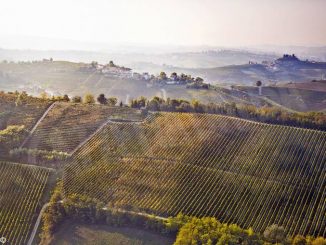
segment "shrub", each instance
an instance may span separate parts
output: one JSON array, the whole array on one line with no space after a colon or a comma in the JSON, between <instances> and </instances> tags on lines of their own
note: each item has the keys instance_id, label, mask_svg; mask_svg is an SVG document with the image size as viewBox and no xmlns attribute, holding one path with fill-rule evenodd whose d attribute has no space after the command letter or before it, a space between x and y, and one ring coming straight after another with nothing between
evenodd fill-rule
<instances>
[{"instance_id":1,"label":"shrub","mask_svg":"<svg viewBox=\"0 0 326 245\"><path fill-rule=\"evenodd\" d=\"M274 224L268 227L267 227L263 234L266 239L271 242L276 242L276 243L284 241L286 239L286 235L284 227Z\"/></svg>"}]
</instances>

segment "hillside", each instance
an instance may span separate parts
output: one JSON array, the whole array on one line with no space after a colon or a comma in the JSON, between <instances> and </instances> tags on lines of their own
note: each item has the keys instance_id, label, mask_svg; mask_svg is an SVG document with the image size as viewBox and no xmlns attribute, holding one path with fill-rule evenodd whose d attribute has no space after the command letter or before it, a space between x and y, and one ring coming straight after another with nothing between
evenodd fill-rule
<instances>
[{"instance_id":1,"label":"hillside","mask_svg":"<svg viewBox=\"0 0 326 245\"><path fill-rule=\"evenodd\" d=\"M42 115L46 110L50 104L50 102L45 101L38 98L27 96L20 101L22 102L16 105L17 95L0 92L0 130L5 128L9 125L25 125L26 129L31 129L37 121Z\"/></svg>"},{"instance_id":2,"label":"hillside","mask_svg":"<svg viewBox=\"0 0 326 245\"><path fill-rule=\"evenodd\" d=\"M299 82L303 82L311 80L317 80L326 74L326 62L317 62L305 60L301 60L294 55L284 55L284 56L271 62L267 61L262 62L252 61L246 64L238 65L232 65L228 66L204 69L193 69L192 72L201 76L213 83L222 83L252 85L256 80L261 80L267 83L271 82L272 83Z\"/></svg>"},{"instance_id":3,"label":"hillside","mask_svg":"<svg viewBox=\"0 0 326 245\"><path fill-rule=\"evenodd\" d=\"M72 151L81 143L90 136L104 123L108 121L108 119L117 116L122 119L141 120L142 116L138 110L122 107L112 107L101 105L73 104L73 103L57 102L38 126L35 131L29 139L23 146L25 148L52 151L57 151L70 153Z\"/></svg>"},{"instance_id":4,"label":"hillside","mask_svg":"<svg viewBox=\"0 0 326 245\"><path fill-rule=\"evenodd\" d=\"M281 85L283 87L291 88L302 89L316 91L322 92L326 92L326 80L314 80L312 81L300 83L289 83Z\"/></svg>"},{"instance_id":5,"label":"hillside","mask_svg":"<svg viewBox=\"0 0 326 245\"><path fill-rule=\"evenodd\" d=\"M73 155L71 162L65 167L64 178L64 187L65 195L77 193L93 197L105 202L109 206L118 207L166 216L175 215L180 212L200 217L205 216L212 216L229 223L236 223L246 228L251 227L258 231L262 231L268 226L274 223L281 225L291 234L326 235L325 172L325 158L326 136L324 132L258 123L229 117L214 115L168 113L159 113L148 118L145 122L140 124L128 123L109 123Z\"/></svg>"},{"instance_id":6,"label":"hillside","mask_svg":"<svg viewBox=\"0 0 326 245\"><path fill-rule=\"evenodd\" d=\"M8 244L16 245L27 244L31 230L33 227L36 220L37 214L40 210L43 204L41 198L43 197L45 188L50 174L50 170L33 166L29 166L6 162L0 162L0 225L0 234L6 238Z\"/></svg>"},{"instance_id":7,"label":"hillside","mask_svg":"<svg viewBox=\"0 0 326 245\"><path fill-rule=\"evenodd\" d=\"M189 100L196 99L205 102L223 102L220 98L221 94L217 91L207 90L186 89L186 85L169 85L163 86L153 84L147 81L132 79L128 77L121 77L113 75L105 75L100 72L88 69L90 64L61 61L47 62L49 61L40 62L0 63L0 90L9 91L25 91L35 96L39 96L41 92L46 92L51 95L62 95L67 94L71 97L77 95L82 96L87 93L91 93L96 96L102 93L108 96L112 96L117 97L119 101L128 104L131 99L143 96L150 98L155 96Z\"/></svg>"},{"instance_id":8,"label":"hillside","mask_svg":"<svg viewBox=\"0 0 326 245\"><path fill-rule=\"evenodd\" d=\"M264 86L262 89L262 96L259 97L262 99L265 97L275 102L280 105L293 110L302 112L315 111L323 111L326 107L326 91L312 89L306 85L302 84L301 86L299 82L297 85L289 86ZM246 93L249 97L252 96L257 96L258 92L257 87L247 86L236 86L236 89Z\"/></svg>"}]
</instances>

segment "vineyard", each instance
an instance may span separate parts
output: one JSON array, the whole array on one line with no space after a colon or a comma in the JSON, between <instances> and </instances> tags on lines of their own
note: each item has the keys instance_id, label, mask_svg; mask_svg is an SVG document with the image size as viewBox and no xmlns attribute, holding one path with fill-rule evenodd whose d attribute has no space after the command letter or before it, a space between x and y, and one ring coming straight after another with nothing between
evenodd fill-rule
<instances>
[{"instance_id":1,"label":"vineyard","mask_svg":"<svg viewBox=\"0 0 326 245\"><path fill-rule=\"evenodd\" d=\"M106 202L109 206L120 207L165 216L176 215L180 212L198 217L213 216L224 222L238 224L244 228L252 227L258 231L262 231L268 226L275 223L284 226L289 234L326 235L326 133L317 131L259 123L223 116L216 115L169 113L160 113L150 117L142 123L109 123L74 154L70 164L65 167L64 178L64 187L65 195L76 193L90 196Z\"/></svg>"},{"instance_id":2,"label":"vineyard","mask_svg":"<svg viewBox=\"0 0 326 245\"><path fill-rule=\"evenodd\" d=\"M50 103L34 97L29 97L24 100L21 104L16 104L17 95L11 94L7 94L0 92L0 129L6 128L7 125L24 125L27 129L31 129L39 118L40 118L47 108Z\"/></svg>"},{"instance_id":3,"label":"vineyard","mask_svg":"<svg viewBox=\"0 0 326 245\"><path fill-rule=\"evenodd\" d=\"M39 211L41 207L40 201L42 197L44 189L45 188L50 171L44 168L35 167L5 162L0 162L0 237L6 237L9 244L26 244L31 230L38 213L35 211Z\"/></svg>"},{"instance_id":4,"label":"vineyard","mask_svg":"<svg viewBox=\"0 0 326 245\"><path fill-rule=\"evenodd\" d=\"M67 103L62 102L60 103L56 103L46 116L40 123L30 139L24 144L24 148L44 150L50 151L55 150L61 152L71 152L82 142L94 133L103 123L107 122L108 118L118 115L124 118L137 119L141 118L141 115L138 110L134 110L129 108L119 107L113 107L98 105L91 105Z\"/></svg>"}]
</instances>

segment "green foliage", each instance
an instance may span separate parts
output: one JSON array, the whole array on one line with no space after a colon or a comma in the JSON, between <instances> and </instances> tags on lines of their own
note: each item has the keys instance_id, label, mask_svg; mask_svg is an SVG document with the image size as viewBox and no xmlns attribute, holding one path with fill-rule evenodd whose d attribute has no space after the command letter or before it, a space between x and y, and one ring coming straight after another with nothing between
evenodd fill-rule
<instances>
[{"instance_id":1,"label":"green foliage","mask_svg":"<svg viewBox=\"0 0 326 245\"><path fill-rule=\"evenodd\" d=\"M28 134L28 131L26 130L24 125L11 125L6 128L7 129L1 130L0 131L0 145L4 145L7 149L9 149L16 146L19 142L21 142L24 137Z\"/></svg>"},{"instance_id":2,"label":"green foliage","mask_svg":"<svg viewBox=\"0 0 326 245\"><path fill-rule=\"evenodd\" d=\"M67 159L70 155L68 153L55 151L50 151L34 149L20 148L17 148L10 150L10 153L11 157L18 159L30 159L30 157L34 158L38 161L51 161L49 162L56 161L63 161Z\"/></svg>"},{"instance_id":3,"label":"green foliage","mask_svg":"<svg viewBox=\"0 0 326 245\"><path fill-rule=\"evenodd\" d=\"M108 104L111 106L115 106L116 105L118 101L117 98L113 97L109 97L108 100Z\"/></svg>"}]
</instances>

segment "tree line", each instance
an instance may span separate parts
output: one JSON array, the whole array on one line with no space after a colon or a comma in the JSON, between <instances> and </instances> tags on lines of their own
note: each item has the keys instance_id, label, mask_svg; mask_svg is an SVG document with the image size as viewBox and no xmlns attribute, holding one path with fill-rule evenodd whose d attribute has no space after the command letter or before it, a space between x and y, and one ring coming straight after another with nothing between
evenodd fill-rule
<instances>
[{"instance_id":1,"label":"tree line","mask_svg":"<svg viewBox=\"0 0 326 245\"><path fill-rule=\"evenodd\" d=\"M174 245L193 244L262 244L325 245L326 239L322 237L317 237L298 235L292 236L288 235L283 227L275 224L267 227L263 233L256 232L251 228L245 229L235 224L231 224L223 223L213 217L206 217L200 218L179 214L175 217L170 217L166 219L160 219L152 215L147 216L115 209L109 207L99 200L82 195L75 194L68 196L64 196L62 192L62 183L60 180L51 197L50 203L47 209L43 215L43 223L41 239L49 241L60 226L67 219L86 224L105 224L111 226L121 227L130 226L149 230L169 236L176 237Z\"/></svg>"},{"instance_id":2,"label":"tree line","mask_svg":"<svg viewBox=\"0 0 326 245\"><path fill-rule=\"evenodd\" d=\"M321 112L301 112L296 113L288 112L277 107L256 107L252 105L229 103L221 103L223 104L211 103L205 104L195 99L189 101L182 99L173 99L167 98L167 100L158 97L154 97L149 100L143 96L137 99L131 100L130 106L133 108L145 108L152 111L179 112L204 113L213 114L218 114L237 117L256 121L260 122L283 125L314 129L326 131L326 114Z\"/></svg>"},{"instance_id":3,"label":"tree line","mask_svg":"<svg viewBox=\"0 0 326 245\"><path fill-rule=\"evenodd\" d=\"M82 98L81 96L75 96L70 99L68 95L60 96L46 97L41 95L41 98L45 100L58 101L63 101L75 103L95 104L96 102L100 104L112 106L128 106L132 108L143 109L154 111L177 112L200 113L217 114L231 116L267 123L313 129L326 131L326 114L322 112L299 112L295 113L286 111L280 108L272 106L257 107L252 105L231 103L223 103L219 104L215 103L209 103L205 104L195 99L190 101L182 99L174 99L168 98L165 100L156 96L151 99L142 96L136 99L132 99L128 105L124 104L115 97L107 97L103 94L100 94L95 101L95 96L89 93ZM17 94L16 104L22 103L27 95L26 92L18 93Z\"/></svg>"}]
</instances>

